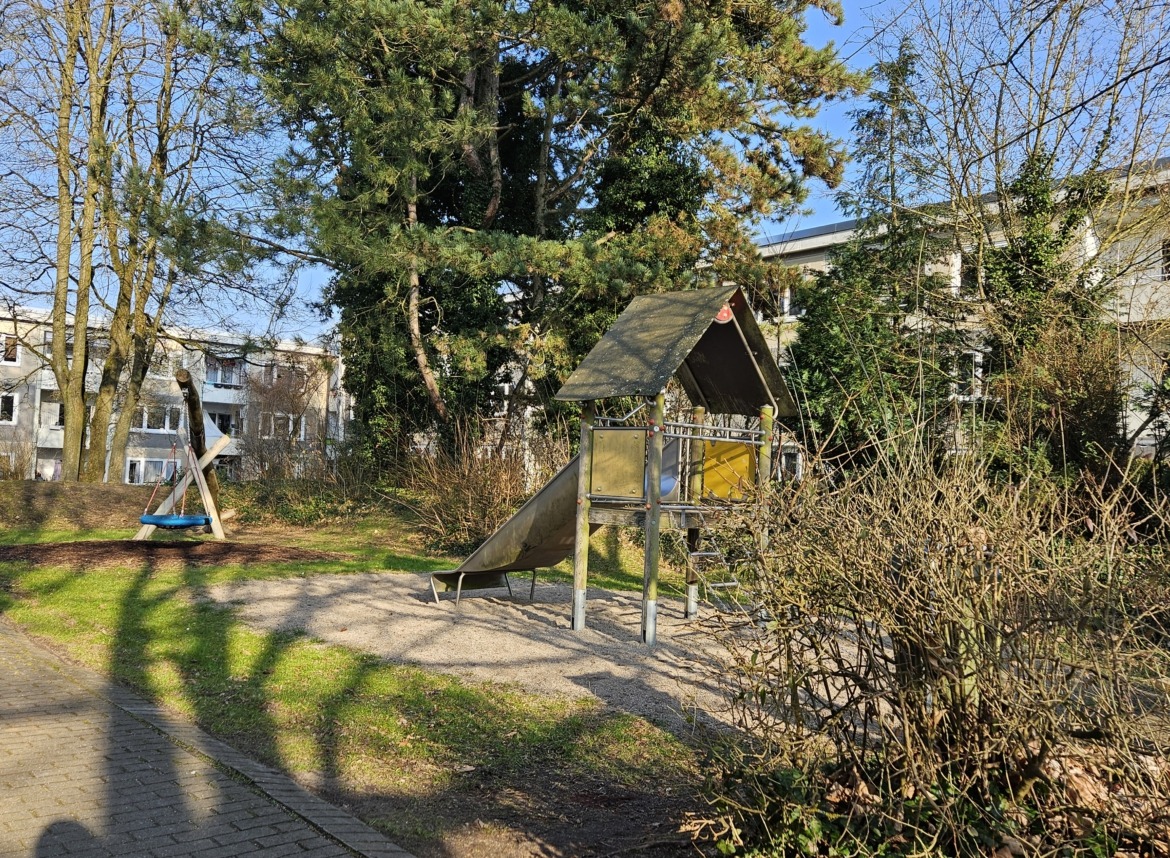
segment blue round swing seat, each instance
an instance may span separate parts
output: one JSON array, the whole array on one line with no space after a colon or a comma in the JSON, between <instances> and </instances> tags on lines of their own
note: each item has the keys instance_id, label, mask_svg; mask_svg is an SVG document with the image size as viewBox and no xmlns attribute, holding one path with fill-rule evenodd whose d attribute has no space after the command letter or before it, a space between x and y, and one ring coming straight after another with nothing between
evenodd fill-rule
<instances>
[{"instance_id":1,"label":"blue round swing seat","mask_svg":"<svg viewBox=\"0 0 1170 858\"><path fill-rule=\"evenodd\" d=\"M180 515L168 514L164 515L146 514L140 517L140 522L145 525L151 525L165 529L184 529L209 526L212 522L208 515Z\"/></svg>"}]
</instances>

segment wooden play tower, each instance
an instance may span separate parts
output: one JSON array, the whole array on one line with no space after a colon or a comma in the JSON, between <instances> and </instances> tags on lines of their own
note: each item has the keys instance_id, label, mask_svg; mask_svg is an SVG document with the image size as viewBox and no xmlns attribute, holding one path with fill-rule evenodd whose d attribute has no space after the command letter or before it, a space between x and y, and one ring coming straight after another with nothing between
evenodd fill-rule
<instances>
[{"instance_id":1,"label":"wooden play tower","mask_svg":"<svg viewBox=\"0 0 1170 858\"><path fill-rule=\"evenodd\" d=\"M580 453L456 570L432 575L432 583L458 590L507 584L507 572L550 567L573 554L572 629L585 628L589 535L601 525L637 526L645 530L642 640L653 646L656 637L661 529L685 530L692 554L696 554L700 533L731 505L746 497L751 484L771 479L777 446L776 421L796 416L796 407L742 291L732 285L690 291L642 296L634 300L556 394L557 400L581 403ZM666 387L671 378L677 379L691 406L686 422L666 422ZM621 418L599 416L601 403L616 399L637 400L642 404ZM686 616L697 611L699 580L694 563L688 563Z\"/></svg>"}]
</instances>

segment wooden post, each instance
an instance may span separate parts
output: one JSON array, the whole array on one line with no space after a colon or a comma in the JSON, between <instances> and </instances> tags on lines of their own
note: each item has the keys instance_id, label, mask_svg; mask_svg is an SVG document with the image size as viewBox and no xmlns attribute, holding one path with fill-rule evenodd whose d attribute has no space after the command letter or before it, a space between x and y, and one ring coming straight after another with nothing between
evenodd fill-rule
<instances>
[{"instance_id":1,"label":"wooden post","mask_svg":"<svg viewBox=\"0 0 1170 858\"><path fill-rule=\"evenodd\" d=\"M761 443L758 453L757 482L760 487L766 486L770 480L772 465L772 455L774 424L773 407L769 405L761 407L760 416L760 426L762 434Z\"/></svg>"},{"instance_id":2,"label":"wooden post","mask_svg":"<svg viewBox=\"0 0 1170 858\"><path fill-rule=\"evenodd\" d=\"M772 451L774 439L774 423L773 406L767 405L761 408L760 413L761 445L758 451L757 472L757 484L759 491L759 519L761 526L757 536L761 549L768 547L770 539L767 523L767 492L772 474Z\"/></svg>"},{"instance_id":3,"label":"wooden post","mask_svg":"<svg viewBox=\"0 0 1170 858\"><path fill-rule=\"evenodd\" d=\"M589 514L593 458L592 451L592 426L595 410L595 402L587 401L582 406L580 421L580 438L575 539L573 561L573 595L571 628L575 631L584 631L590 529Z\"/></svg>"},{"instance_id":4,"label":"wooden post","mask_svg":"<svg viewBox=\"0 0 1170 858\"><path fill-rule=\"evenodd\" d=\"M690 506L697 507L701 500L703 481L703 465L705 458L704 442L701 428L705 420L705 407L695 406L692 411L691 420L692 424L688 470L688 494ZM686 594L684 612L684 618L691 618L697 614L699 582L695 559L692 555L699 550L700 536L699 528L688 528L687 537L688 559L686 573Z\"/></svg>"},{"instance_id":5,"label":"wooden post","mask_svg":"<svg viewBox=\"0 0 1170 858\"><path fill-rule=\"evenodd\" d=\"M189 441L197 459L201 462L206 452L206 436L204 428L204 417L199 394L188 370L180 367L175 373L175 378L183 394L187 409ZM212 460L202 471L207 489L215 504L217 511L219 507L219 484Z\"/></svg>"},{"instance_id":6,"label":"wooden post","mask_svg":"<svg viewBox=\"0 0 1170 858\"><path fill-rule=\"evenodd\" d=\"M196 457L194 451L188 444L189 458L194 460L194 465L190 469L199 488L206 512L210 520L210 530L217 539L222 540L226 538L220 519L216 498L212 495L208 484L205 478L203 469L200 465L201 459Z\"/></svg>"},{"instance_id":7,"label":"wooden post","mask_svg":"<svg viewBox=\"0 0 1170 858\"><path fill-rule=\"evenodd\" d=\"M646 468L646 502L643 612L642 619L642 640L650 647L656 643L658 572L661 549L660 540L660 522L661 488L665 395L661 391L656 397L648 431L649 441Z\"/></svg>"}]
</instances>

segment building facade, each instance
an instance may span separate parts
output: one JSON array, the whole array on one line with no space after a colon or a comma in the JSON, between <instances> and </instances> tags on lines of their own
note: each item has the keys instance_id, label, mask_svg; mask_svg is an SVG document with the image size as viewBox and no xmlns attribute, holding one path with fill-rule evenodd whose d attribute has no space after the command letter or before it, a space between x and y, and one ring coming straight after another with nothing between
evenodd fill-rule
<instances>
[{"instance_id":1,"label":"building facade","mask_svg":"<svg viewBox=\"0 0 1170 858\"><path fill-rule=\"evenodd\" d=\"M1092 276L1109 277L1116 296L1112 306L1102 308L1103 315L1116 323L1118 332L1117 356L1128 386L1129 400L1120 431L1134 440L1136 454L1151 456L1170 435L1170 419L1165 415L1151 419L1150 393L1170 386L1170 221L1156 214L1167 211L1160 192L1170 187L1170 162L1161 165L1157 181L1121 214L1107 212L1096 223L1085 222L1074 250L1076 267ZM959 356L955 370L955 397L969 402L981 397L984 356L979 347L980 336L978 275L967 252L955 250L946 258L935 260L926 266L927 273L947 275L955 297L970 303L972 310L966 323L969 345ZM858 222L851 220L800 230L762 243L759 249L764 260L791 268L810 278L830 268L832 249L856 237ZM783 296L790 338L798 337L800 310L797 295ZM990 235L991 245L1006 243L1001 235Z\"/></svg>"},{"instance_id":2,"label":"building facade","mask_svg":"<svg viewBox=\"0 0 1170 858\"><path fill-rule=\"evenodd\" d=\"M252 340L225 334L169 331L159 340L138 401L129 417L130 429L123 456L107 455L106 481L149 485L167 477L182 460L182 440L188 433L186 402L175 378L176 370L187 369L202 403L207 435L227 434L232 438L219 459L220 473L232 479L310 475L327 469L345 435L351 403L341 383L343 368L339 355L332 349L292 342L258 345ZM27 310L0 323L0 478L59 479L64 438L63 406L56 379L45 358L53 340L46 315ZM96 391L107 346L100 329L90 331L86 391ZM115 421L126 412L124 397L118 400L108 432L112 442Z\"/></svg>"}]
</instances>

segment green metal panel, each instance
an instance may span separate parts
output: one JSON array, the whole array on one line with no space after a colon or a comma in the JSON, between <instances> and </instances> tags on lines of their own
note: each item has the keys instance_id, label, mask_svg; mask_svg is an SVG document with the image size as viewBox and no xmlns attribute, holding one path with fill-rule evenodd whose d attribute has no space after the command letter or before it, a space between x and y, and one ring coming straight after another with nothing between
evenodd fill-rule
<instances>
[{"instance_id":1,"label":"green metal panel","mask_svg":"<svg viewBox=\"0 0 1170 858\"><path fill-rule=\"evenodd\" d=\"M592 495L634 499L643 499L644 493L647 435L645 430L597 429L593 433L593 444Z\"/></svg>"}]
</instances>

